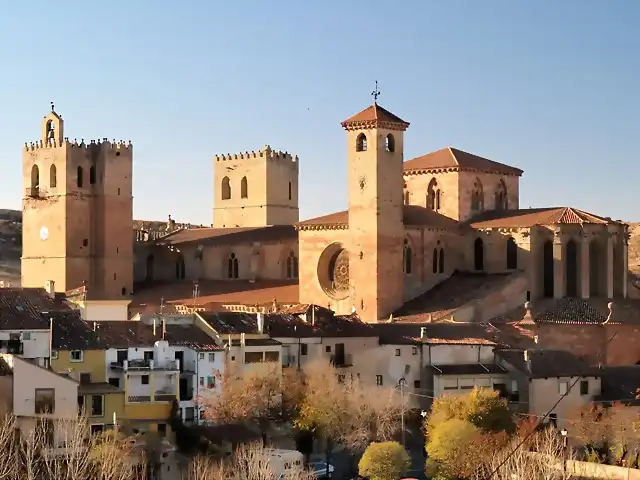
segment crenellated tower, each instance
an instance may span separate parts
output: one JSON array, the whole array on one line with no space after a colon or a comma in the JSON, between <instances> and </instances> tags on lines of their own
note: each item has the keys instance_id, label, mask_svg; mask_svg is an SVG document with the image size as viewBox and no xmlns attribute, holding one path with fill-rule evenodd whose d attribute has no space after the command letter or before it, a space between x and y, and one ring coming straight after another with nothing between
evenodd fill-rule
<instances>
[{"instance_id":1,"label":"crenellated tower","mask_svg":"<svg viewBox=\"0 0 640 480\"><path fill-rule=\"evenodd\" d=\"M299 166L298 157L288 153L273 150L268 145L257 151L224 155L216 155L214 161L214 193L213 228L258 227L270 225L291 225L299 221L298 190Z\"/></svg>"},{"instance_id":2,"label":"crenellated tower","mask_svg":"<svg viewBox=\"0 0 640 480\"><path fill-rule=\"evenodd\" d=\"M133 147L131 142L101 140L71 141L64 136L64 121L52 106L51 112L43 118L41 140L25 144L23 152L23 243L21 267L22 287L43 287L46 281L54 280L56 291L63 292L86 285L88 298L110 300L126 299L133 289L132 188L132 167Z\"/></svg>"},{"instance_id":3,"label":"crenellated tower","mask_svg":"<svg viewBox=\"0 0 640 480\"><path fill-rule=\"evenodd\" d=\"M342 123L342 127L347 131L348 160L349 222L349 278L352 291L351 297L358 315L365 321L376 321L386 317L403 304L403 249L404 235L403 212L403 135L409 124L375 103Z\"/></svg>"}]
</instances>

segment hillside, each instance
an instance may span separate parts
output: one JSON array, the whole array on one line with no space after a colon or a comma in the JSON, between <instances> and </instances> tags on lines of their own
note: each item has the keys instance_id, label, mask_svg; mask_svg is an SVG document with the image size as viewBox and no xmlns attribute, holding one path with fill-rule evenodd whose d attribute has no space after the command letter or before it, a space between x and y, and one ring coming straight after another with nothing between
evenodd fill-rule
<instances>
[{"instance_id":1,"label":"hillside","mask_svg":"<svg viewBox=\"0 0 640 480\"><path fill-rule=\"evenodd\" d=\"M15 286L19 285L20 281L20 264L22 241L22 218L21 211L5 209L0 209L0 281L8 281ZM134 220L134 230L144 229L150 232L165 232L167 221L154 221Z\"/></svg>"}]
</instances>

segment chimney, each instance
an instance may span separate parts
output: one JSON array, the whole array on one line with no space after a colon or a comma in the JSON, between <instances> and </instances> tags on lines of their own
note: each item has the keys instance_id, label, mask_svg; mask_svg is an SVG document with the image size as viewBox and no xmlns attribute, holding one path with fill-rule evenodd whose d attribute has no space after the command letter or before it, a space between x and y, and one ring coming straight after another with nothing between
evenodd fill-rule
<instances>
[{"instance_id":1,"label":"chimney","mask_svg":"<svg viewBox=\"0 0 640 480\"><path fill-rule=\"evenodd\" d=\"M55 281L53 280L47 280L44 287L47 294L50 298L54 298L55 296Z\"/></svg>"},{"instance_id":2,"label":"chimney","mask_svg":"<svg viewBox=\"0 0 640 480\"><path fill-rule=\"evenodd\" d=\"M262 334L263 332L264 334L264 315L262 312L258 312L257 315L257 325L258 333Z\"/></svg>"},{"instance_id":3,"label":"chimney","mask_svg":"<svg viewBox=\"0 0 640 480\"><path fill-rule=\"evenodd\" d=\"M94 320L93 325L93 330L95 333L97 326L97 324Z\"/></svg>"},{"instance_id":4,"label":"chimney","mask_svg":"<svg viewBox=\"0 0 640 480\"><path fill-rule=\"evenodd\" d=\"M164 318L162 320L162 337L163 341L165 339L166 331L166 322Z\"/></svg>"},{"instance_id":5,"label":"chimney","mask_svg":"<svg viewBox=\"0 0 640 480\"><path fill-rule=\"evenodd\" d=\"M524 360L525 362L529 362L529 358L528 351L525 349L523 352L524 356Z\"/></svg>"},{"instance_id":6,"label":"chimney","mask_svg":"<svg viewBox=\"0 0 640 480\"><path fill-rule=\"evenodd\" d=\"M154 316L153 321L153 335L155 338L156 334L156 319Z\"/></svg>"}]
</instances>

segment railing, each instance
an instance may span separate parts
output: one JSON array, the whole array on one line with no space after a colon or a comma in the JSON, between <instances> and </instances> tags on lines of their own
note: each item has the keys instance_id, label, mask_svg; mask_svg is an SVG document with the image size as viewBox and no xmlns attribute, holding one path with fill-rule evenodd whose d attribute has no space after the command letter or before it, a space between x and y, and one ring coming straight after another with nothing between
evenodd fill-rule
<instances>
[{"instance_id":1,"label":"railing","mask_svg":"<svg viewBox=\"0 0 640 480\"><path fill-rule=\"evenodd\" d=\"M342 368L349 367L353 366L353 359L351 354L347 354L343 355L331 355L331 363L337 368Z\"/></svg>"},{"instance_id":2,"label":"railing","mask_svg":"<svg viewBox=\"0 0 640 480\"><path fill-rule=\"evenodd\" d=\"M154 397L154 401L161 402L170 402L176 399L176 395L174 394L167 394L161 393L163 394L156 394Z\"/></svg>"},{"instance_id":3,"label":"railing","mask_svg":"<svg viewBox=\"0 0 640 480\"><path fill-rule=\"evenodd\" d=\"M163 370L176 371L180 370L180 364L179 360L172 361L156 362L152 359L148 360L144 360L128 360L113 362L110 363L110 368L115 370L134 371L157 370Z\"/></svg>"},{"instance_id":4,"label":"railing","mask_svg":"<svg viewBox=\"0 0 640 480\"><path fill-rule=\"evenodd\" d=\"M150 402L151 400L151 396L128 396L128 402L131 403L141 403Z\"/></svg>"}]
</instances>

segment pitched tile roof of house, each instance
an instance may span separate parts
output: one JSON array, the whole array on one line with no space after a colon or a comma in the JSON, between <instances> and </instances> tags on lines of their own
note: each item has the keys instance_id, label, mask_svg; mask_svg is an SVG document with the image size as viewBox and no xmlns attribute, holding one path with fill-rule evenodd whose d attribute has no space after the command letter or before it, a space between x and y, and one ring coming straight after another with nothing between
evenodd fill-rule
<instances>
[{"instance_id":1,"label":"pitched tile roof of house","mask_svg":"<svg viewBox=\"0 0 640 480\"><path fill-rule=\"evenodd\" d=\"M424 343L430 345L444 345L448 344L467 345L484 345L489 346L496 345L501 342L500 337L490 327L476 323L461 323L449 322L420 324L410 323L397 323L380 323L371 325L372 330L379 335L381 344L395 345Z\"/></svg>"},{"instance_id":2,"label":"pitched tile roof of house","mask_svg":"<svg viewBox=\"0 0 640 480\"><path fill-rule=\"evenodd\" d=\"M577 209L569 207L550 207L548 208L541 208L523 209L503 211L486 211L470 219L466 224L474 228L494 228L513 227L528 228L537 225L575 224L579 225L590 224L606 224L617 223L609 219L602 217Z\"/></svg>"},{"instance_id":3,"label":"pitched tile roof of house","mask_svg":"<svg viewBox=\"0 0 640 480\"><path fill-rule=\"evenodd\" d=\"M405 226L428 227L440 229L457 231L459 225L457 221L421 206L413 205L403 205L403 223ZM296 224L297 230L324 228L343 229L348 228L349 217L349 213L346 209L345 211L338 212L302 221Z\"/></svg>"},{"instance_id":4,"label":"pitched tile roof of house","mask_svg":"<svg viewBox=\"0 0 640 480\"><path fill-rule=\"evenodd\" d=\"M42 312L69 311L72 309L59 294L53 297L49 296L43 288L16 288L0 288L0 330L49 330L49 315Z\"/></svg>"},{"instance_id":5,"label":"pitched tile roof of house","mask_svg":"<svg viewBox=\"0 0 640 480\"><path fill-rule=\"evenodd\" d=\"M452 276L421 295L407 302L393 314L397 321L424 323L446 317L458 308L475 299L482 298L498 286L511 280L511 274L480 274L456 272Z\"/></svg>"},{"instance_id":6,"label":"pitched tile roof of house","mask_svg":"<svg viewBox=\"0 0 640 480\"><path fill-rule=\"evenodd\" d=\"M408 173L412 172L419 173L426 171L451 168L455 168L492 173L521 176L523 172L521 169L500 163L451 147L447 147L419 157L414 158L404 162L404 171Z\"/></svg>"},{"instance_id":7,"label":"pitched tile roof of house","mask_svg":"<svg viewBox=\"0 0 640 480\"><path fill-rule=\"evenodd\" d=\"M298 303L298 280L258 280L253 283L241 280L227 281L199 281L199 295L195 301L196 305L201 306L209 304L241 304L248 305L263 304L271 302L275 299L278 303ZM166 304L174 304L192 306L194 302L193 295L193 282L176 282L158 283L140 286L133 298L132 305L133 309L158 311L162 300Z\"/></svg>"},{"instance_id":8,"label":"pitched tile roof of house","mask_svg":"<svg viewBox=\"0 0 640 480\"><path fill-rule=\"evenodd\" d=\"M260 242L276 242L288 239L293 240L297 240L297 234L293 225L276 225L272 226L259 227L217 228L204 228L182 229L177 230L156 240L155 245L186 245L190 244L205 245L233 245L241 243Z\"/></svg>"},{"instance_id":9,"label":"pitched tile roof of house","mask_svg":"<svg viewBox=\"0 0 640 480\"><path fill-rule=\"evenodd\" d=\"M496 364L486 364L475 363L471 364L450 364L444 365L438 364L429 366L430 370L436 375L479 375L502 374L506 374L508 371L501 366Z\"/></svg>"},{"instance_id":10,"label":"pitched tile roof of house","mask_svg":"<svg viewBox=\"0 0 640 480\"><path fill-rule=\"evenodd\" d=\"M344 121L340 124L346 129L357 128L367 128L379 126L384 127L395 127L395 129L404 130L410 125L408 123L384 108L375 103Z\"/></svg>"},{"instance_id":11,"label":"pitched tile roof of house","mask_svg":"<svg viewBox=\"0 0 640 480\"><path fill-rule=\"evenodd\" d=\"M538 349L534 350L527 350L528 361L525 360L524 350L500 350L496 351L496 355L503 360L531 378L566 377L573 377L600 376L601 373L598 368L593 367L568 351L551 349Z\"/></svg>"}]
</instances>

